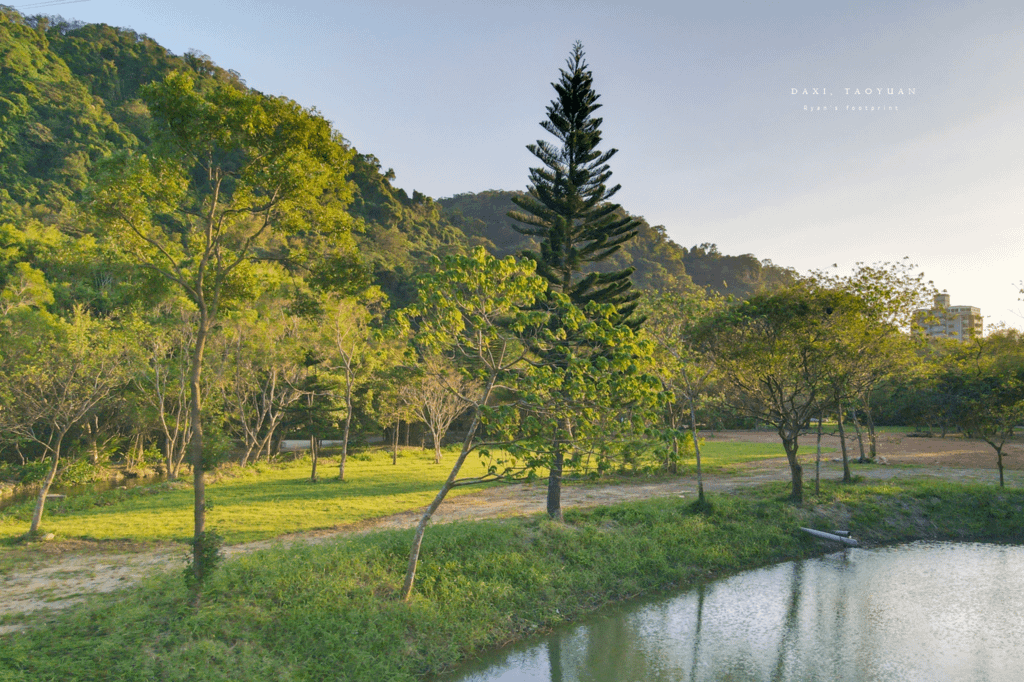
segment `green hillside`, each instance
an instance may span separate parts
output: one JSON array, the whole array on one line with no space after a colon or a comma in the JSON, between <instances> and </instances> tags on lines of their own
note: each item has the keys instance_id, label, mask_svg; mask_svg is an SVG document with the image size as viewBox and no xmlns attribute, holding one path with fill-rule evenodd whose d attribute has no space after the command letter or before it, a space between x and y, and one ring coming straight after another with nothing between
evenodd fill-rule
<instances>
[{"instance_id":1,"label":"green hillside","mask_svg":"<svg viewBox=\"0 0 1024 682\"><path fill-rule=\"evenodd\" d=\"M706 243L689 249L680 246L669 237L664 226L652 226L640 216L633 216L641 222L637 236L595 270L612 271L634 266L634 282L637 287L665 291L683 291L690 284L710 288L722 294L744 299L759 291L770 290L792 282L797 275L794 271L757 258L751 254L732 256L721 254L715 245ZM484 192L459 194L439 200L452 222L472 240L477 240L498 256L515 254L524 249L537 249L533 239L515 232L513 220L507 217L507 213L516 208L511 199L515 192L496 190L489 190Z\"/></svg>"},{"instance_id":2,"label":"green hillside","mask_svg":"<svg viewBox=\"0 0 1024 682\"><path fill-rule=\"evenodd\" d=\"M82 302L99 312L107 312L137 298L142 275L93 238L89 212L82 210L98 160L124 149L148 153L152 145L149 112L140 97L140 88L177 70L188 73L202 90L220 82L242 90L248 88L240 74L220 68L199 52L175 56L151 38L128 29L69 21L56 17L26 17L9 8L0 8L0 222L3 236L2 287L16 262L29 262L56 285L58 308ZM354 198L348 209L354 220L353 232L361 265L399 307L411 299L413 278L430 256L463 253L480 244L496 255L509 255L537 245L513 230L506 213L513 208L510 191L490 191L435 200L416 191L410 196L395 184L395 174L371 153L356 153L350 175ZM741 297L793 280L793 272L748 255L726 257L708 245L686 249L671 240L662 226L652 226L641 219L640 234L599 267L604 271L635 267L634 282L638 288L681 291L692 283Z\"/></svg>"}]
</instances>

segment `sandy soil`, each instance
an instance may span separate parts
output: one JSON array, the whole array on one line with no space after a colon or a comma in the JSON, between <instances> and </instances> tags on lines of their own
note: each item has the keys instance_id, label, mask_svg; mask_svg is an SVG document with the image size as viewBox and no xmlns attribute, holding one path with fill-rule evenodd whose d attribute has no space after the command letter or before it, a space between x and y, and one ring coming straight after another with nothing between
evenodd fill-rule
<instances>
[{"instance_id":1,"label":"sandy soil","mask_svg":"<svg viewBox=\"0 0 1024 682\"><path fill-rule=\"evenodd\" d=\"M179 545L162 546L71 541L38 544L27 561L0 575L0 617L45 609L61 609L81 601L88 595L115 591L161 571L182 569L186 551ZM887 434L880 436L878 455L890 464L859 468L856 474L875 479L927 476L955 480L998 483L995 452L985 442L951 438L926 438ZM541 484L494 487L444 502L432 521L438 523L540 513L545 509L545 487ZM569 485L563 489L563 507L591 507L659 496L692 497L696 492L696 477L682 477L666 480L608 485ZM323 542L339 536L384 529L413 527L420 519L422 508L364 523L285 536L271 540L226 547L229 557L281 544ZM790 480L784 457L747 464L731 476L705 476L705 491L720 492L776 480ZM1005 448L1004 455L1008 486L1024 486L1024 444L1016 443ZM707 437L716 441L779 442L772 432L722 432ZM822 464L822 478L839 478L842 470L837 453L828 453ZM804 477L813 477L814 436L803 439L800 459L809 465ZM825 436L823 446L839 449L838 437ZM848 445L851 459L860 454L855 440ZM20 625L0 625L0 634L18 629Z\"/></svg>"}]
</instances>

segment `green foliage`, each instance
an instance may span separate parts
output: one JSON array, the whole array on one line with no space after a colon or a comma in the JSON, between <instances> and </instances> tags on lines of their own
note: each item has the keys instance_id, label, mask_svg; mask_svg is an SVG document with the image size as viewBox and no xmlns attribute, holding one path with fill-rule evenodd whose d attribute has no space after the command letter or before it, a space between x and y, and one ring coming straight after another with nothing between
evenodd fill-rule
<instances>
[{"instance_id":1,"label":"green foliage","mask_svg":"<svg viewBox=\"0 0 1024 682\"><path fill-rule=\"evenodd\" d=\"M133 145L134 137L120 128L103 108L96 106L86 87L74 77L63 60L52 51L45 31L30 26L18 12L4 8L0 12L0 161L0 203L11 201L18 204L44 202L55 205L79 196L88 183L89 168L100 158L117 148Z\"/></svg>"},{"instance_id":2,"label":"green foliage","mask_svg":"<svg viewBox=\"0 0 1024 682\"><path fill-rule=\"evenodd\" d=\"M704 243L687 249L683 248L682 262L690 278L695 285L714 291L723 296L732 296L738 299L744 300L756 294L764 294L794 284L798 278L797 273L792 269L777 265L768 260L759 260L752 254L733 256L720 253L716 244Z\"/></svg>"}]
</instances>

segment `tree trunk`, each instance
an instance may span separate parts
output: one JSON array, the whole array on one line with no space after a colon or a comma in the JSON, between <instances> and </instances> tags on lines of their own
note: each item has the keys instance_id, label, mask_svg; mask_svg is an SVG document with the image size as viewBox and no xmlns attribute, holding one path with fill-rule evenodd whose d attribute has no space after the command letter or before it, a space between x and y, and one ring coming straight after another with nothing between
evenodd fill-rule
<instances>
[{"instance_id":1,"label":"tree trunk","mask_svg":"<svg viewBox=\"0 0 1024 682\"><path fill-rule=\"evenodd\" d=\"M797 456L798 444L797 435L790 438L783 437L783 442L789 464L791 469L792 481L792 487L790 499L794 504L802 504L802 468L798 461Z\"/></svg>"},{"instance_id":2,"label":"tree trunk","mask_svg":"<svg viewBox=\"0 0 1024 682\"><path fill-rule=\"evenodd\" d=\"M392 460L393 465L397 465L397 453L399 437L399 432L401 421L399 418L394 426L392 448Z\"/></svg>"},{"instance_id":3,"label":"tree trunk","mask_svg":"<svg viewBox=\"0 0 1024 682\"><path fill-rule=\"evenodd\" d=\"M167 473L167 481L175 481L177 477L177 472L173 466L173 462L172 447L169 439L165 436L163 440L163 445L164 457Z\"/></svg>"},{"instance_id":4,"label":"tree trunk","mask_svg":"<svg viewBox=\"0 0 1024 682\"><path fill-rule=\"evenodd\" d=\"M310 439L311 467L311 482L316 483L317 481L317 466L319 451L319 440L316 436L311 434Z\"/></svg>"},{"instance_id":5,"label":"tree trunk","mask_svg":"<svg viewBox=\"0 0 1024 682\"><path fill-rule=\"evenodd\" d=\"M695 415L692 400L689 400L690 413L691 419L691 431L695 449L697 472L698 496L698 501L700 505L705 505L705 498L702 474L701 454L700 452Z\"/></svg>"},{"instance_id":6,"label":"tree trunk","mask_svg":"<svg viewBox=\"0 0 1024 682\"><path fill-rule=\"evenodd\" d=\"M997 462L999 471L999 475L1000 487L1005 487L1004 478L1004 469L1003 462L1002 447L998 447L1000 448L996 448L997 456Z\"/></svg>"},{"instance_id":7,"label":"tree trunk","mask_svg":"<svg viewBox=\"0 0 1024 682\"><path fill-rule=\"evenodd\" d=\"M452 470L441 489L425 512L416 528L401 596L402 601L408 601L411 595L420 552L425 529L430 519L454 485L461 468L472 449L473 442L480 418L480 411L477 407L470 426L465 437L460 455L454 464ZM486 405L486 400L493 385L493 379L487 387L482 403Z\"/></svg>"},{"instance_id":8,"label":"tree trunk","mask_svg":"<svg viewBox=\"0 0 1024 682\"><path fill-rule=\"evenodd\" d=\"M666 458L663 467L666 472L670 472L673 463L678 461L678 437L673 433L672 440L672 447L671 452L666 452ZM677 427L677 422L674 409L674 405L670 405L668 409L668 427L674 431Z\"/></svg>"},{"instance_id":9,"label":"tree trunk","mask_svg":"<svg viewBox=\"0 0 1024 682\"><path fill-rule=\"evenodd\" d=\"M441 445L441 438L436 430L432 429L431 431L434 444L435 456L434 464L440 464L442 458Z\"/></svg>"},{"instance_id":10,"label":"tree trunk","mask_svg":"<svg viewBox=\"0 0 1024 682\"><path fill-rule=\"evenodd\" d=\"M194 505L193 567L193 574L196 584L202 584L205 577L205 566L200 557L204 557L203 544L205 532L205 481L203 457L203 436L201 414L201 373L205 344L207 340L209 323L206 312L202 311L191 361L189 382L191 398L190 413L191 436L189 443L190 459L193 471Z\"/></svg>"},{"instance_id":11,"label":"tree trunk","mask_svg":"<svg viewBox=\"0 0 1024 682\"><path fill-rule=\"evenodd\" d=\"M93 419L86 422L86 428L90 464L96 467L99 463L98 438L99 427L97 415L93 415Z\"/></svg>"},{"instance_id":12,"label":"tree trunk","mask_svg":"<svg viewBox=\"0 0 1024 682\"><path fill-rule=\"evenodd\" d=\"M351 380L347 372L346 387L346 413L342 445L342 450L339 468L339 480L344 480L345 468L347 458L352 412L352 399Z\"/></svg>"},{"instance_id":13,"label":"tree trunk","mask_svg":"<svg viewBox=\"0 0 1024 682\"><path fill-rule=\"evenodd\" d=\"M838 406L838 427L842 454L843 468L844 473L843 478L843 483L852 483L852 477L849 466L849 461L845 436L843 407L841 402Z\"/></svg>"},{"instance_id":14,"label":"tree trunk","mask_svg":"<svg viewBox=\"0 0 1024 682\"><path fill-rule=\"evenodd\" d=\"M866 463L867 461L862 432L857 415L856 408L851 409L851 416L852 416L859 447L860 457L857 463Z\"/></svg>"},{"instance_id":15,"label":"tree trunk","mask_svg":"<svg viewBox=\"0 0 1024 682\"><path fill-rule=\"evenodd\" d=\"M869 452L871 460L874 461L877 456L877 441L871 407L869 401L870 397L870 393L865 395L864 402L865 412L869 436Z\"/></svg>"},{"instance_id":16,"label":"tree trunk","mask_svg":"<svg viewBox=\"0 0 1024 682\"><path fill-rule=\"evenodd\" d=\"M666 462L666 470L670 470L674 474L678 474L679 444L677 435L673 434L672 441L671 462Z\"/></svg>"},{"instance_id":17,"label":"tree trunk","mask_svg":"<svg viewBox=\"0 0 1024 682\"><path fill-rule=\"evenodd\" d=\"M820 474L821 452L822 428L823 415L819 413L818 421L816 450L815 471L815 495L820 496Z\"/></svg>"},{"instance_id":18,"label":"tree trunk","mask_svg":"<svg viewBox=\"0 0 1024 682\"><path fill-rule=\"evenodd\" d=\"M550 518L559 522L564 521L561 507L561 486L564 462L564 451L561 436L566 430L566 419L559 418L554 445L553 461L549 474L547 493L547 512Z\"/></svg>"},{"instance_id":19,"label":"tree trunk","mask_svg":"<svg viewBox=\"0 0 1024 682\"><path fill-rule=\"evenodd\" d=\"M46 500L47 495L54 480L57 472L59 461L62 440L66 432L58 434L55 445L51 449L52 465L40 489L30 526L29 535L32 536L36 535L38 531Z\"/></svg>"}]
</instances>

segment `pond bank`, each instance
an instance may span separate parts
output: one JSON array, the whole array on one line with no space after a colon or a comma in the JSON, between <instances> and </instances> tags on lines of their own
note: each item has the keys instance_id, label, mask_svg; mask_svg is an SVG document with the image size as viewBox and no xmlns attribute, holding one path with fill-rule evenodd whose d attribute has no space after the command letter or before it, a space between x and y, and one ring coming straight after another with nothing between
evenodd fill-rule
<instances>
[{"instance_id":1,"label":"pond bank","mask_svg":"<svg viewBox=\"0 0 1024 682\"><path fill-rule=\"evenodd\" d=\"M788 485L779 482L728 496L712 496L713 511L699 514L686 499L668 498L569 512L564 526L538 518L515 518L432 527L427 534L413 603L397 602L410 532L387 531L315 545L272 548L232 560L215 574L199 610L187 609L181 578L174 573L117 595L117 609L100 597L47 620L46 628L37 628L40 617L18 616L30 630L0 638L0 671L15 679L38 679L47 675L63 679L177 679L292 679L411 680L442 671L477 653L581 617L607 603L661 590L684 588L711 578L771 563L816 555L832 549L798 531L796 527L847 528L865 545L928 539L1024 542L1024 490L936 482L892 481L851 486L825 484L822 496L797 509L783 502Z\"/></svg>"}]
</instances>

